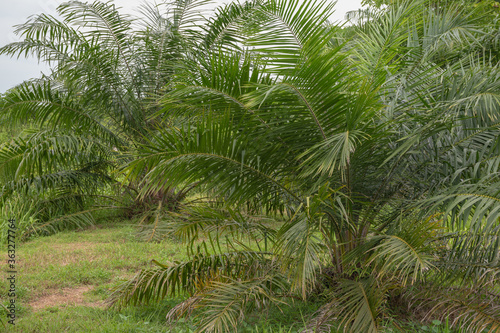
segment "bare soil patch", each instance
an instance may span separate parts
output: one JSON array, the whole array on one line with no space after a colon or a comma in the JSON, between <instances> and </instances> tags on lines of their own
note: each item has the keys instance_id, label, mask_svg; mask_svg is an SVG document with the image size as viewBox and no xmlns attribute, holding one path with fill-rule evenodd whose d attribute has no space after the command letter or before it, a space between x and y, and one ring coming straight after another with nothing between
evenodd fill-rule
<instances>
[{"instance_id":1,"label":"bare soil patch","mask_svg":"<svg viewBox=\"0 0 500 333\"><path fill-rule=\"evenodd\" d=\"M93 307L104 308L104 304L101 302L90 302L86 300L83 294L93 288L93 286L85 285L87 286L81 286L74 288L66 288L55 290L49 290L51 293L42 296L31 302L30 301L30 305L34 311L42 310L42 309L50 307L69 306L77 306L79 305Z\"/></svg>"}]
</instances>

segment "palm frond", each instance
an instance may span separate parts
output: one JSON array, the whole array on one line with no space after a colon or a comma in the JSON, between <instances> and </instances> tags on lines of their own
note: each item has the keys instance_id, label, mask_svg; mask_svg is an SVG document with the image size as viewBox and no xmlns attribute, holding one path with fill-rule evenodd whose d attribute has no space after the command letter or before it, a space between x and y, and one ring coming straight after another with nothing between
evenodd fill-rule
<instances>
[{"instance_id":1,"label":"palm frond","mask_svg":"<svg viewBox=\"0 0 500 333\"><path fill-rule=\"evenodd\" d=\"M266 274L266 275L246 280L238 280L230 279L224 282L213 281L206 289L177 306L167 314L167 320L171 322L177 320L180 315L189 314L197 309L202 308L206 309L200 317L197 327L197 332L226 332L237 329L238 325L243 319L246 313L256 308L260 310L275 305L281 305L286 304L279 298L286 295L288 284L286 280L278 274Z\"/></svg>"},{"instance_id":2,"label":"palm frond","mask_svg":"<svg viewBox=\"0 0 500 333\"><path fill-rule=\"evenodd\" d=\"M266 151L261 151L259 155L254 155L246 147L249 139L244 136L233 137L233 128L238 126L230 121L228 117L224 115L223 119L212 118L204 123L200 123L194 128L189 126L159 133L142 151L142 156L131 164L127 169L130 179L138 177L144 169L148 169L141 194L145 195L149 192L183 183L199 182L210 189L214 188L230 202L241 204L251 199L254 203L258 202L264 207L280 205L284 203L301 201L290 187L294 184L289 184L274 176L283 165L284 156L272 146ZM267 158L273 156L272 160Z\"/></svg>"},{"instance_id":3,"label":"palm frond","mask_svg":"<svg viewBox=\"0 0 500 333\"><path fill-rule=\"evenodd\" d=\"M142 270L134 278L120 286L113 293L108 300L110 304L119 306L127 304L144 304L158 301L168 296L182 295L186 292L193 294L203 289L213 281L225 281L227 277L241 278L252 277L262 270L262 265L269 265L270 261L266 257L266 253L243 251L211 255L197 254L187 261L170 265L164 265L154 261L156 268Z\"/></svg>"},{"instance_id":4,"label":"palm frond","mask_svg":"<svg viewBox=\"0 0 500 333\"><path fill-rule=\"evenodd\" d=\"M0 101L0 106L4 112L3 117L15 122L23 122L30 121L39 126L49 126L53 128L63 127L76 133L87 134L91 134L116 146L121 146L122 141L120 137L104 125L100 115L93 112L74 100L73 96L67 94L52 87L51 82L45 82L40 84L34 83L26 83L9 92Z\"/></svg>"},{"instance_id":5,"label":"palm frond","mask_svg":"<svg viewBox=\"0 0 500 333\"><path fill-rule=\"evenodd\" d=\"M337 288L332 301L321 308L318 312L318 316L311 321L308 326L308 332L323 332L328 331L333 320L339 320L339 327L345 332L363 332L374 333L379 332L380 327L379 323L380 321L379 317L382 307L386 300L386 291L383 285L379 285L376 279L370 277L365 279L357 281L349 280L342 280Z\"/></svg>"}]
</instances>

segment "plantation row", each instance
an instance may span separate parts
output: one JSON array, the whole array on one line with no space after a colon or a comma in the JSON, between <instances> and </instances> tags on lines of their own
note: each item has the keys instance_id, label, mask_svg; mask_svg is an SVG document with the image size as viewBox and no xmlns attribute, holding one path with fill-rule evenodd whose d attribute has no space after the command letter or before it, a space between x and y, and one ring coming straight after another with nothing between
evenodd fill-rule
<instances>
[{"instance_id":1,"label":"plantation row","mask_svg":"<svg viewBox=\"0 0 500 333\"><path fill-rule=\"evenodd\" d=\"M139 19L124 15L111 3L70 1L58 7L59 18L41 14L16 27L21 40L0 48L0 55L32 56L51 65L51 74L16 86L0 96L1 123L19 134L0 145L0 174L2 223L15 214L22 239L95 223L95 218L114 214L139 220L139 236L148 242L171 238L184 243L188 259L181 262L157 262L114 290L108 301L116 307L157 303L165 298L180 298L184 300L164 314L172 324L187 316L199 332L233 332L247 317L266 309L290 305L292 300L321 303L319 310L305 321L303 332L381 332L389 321L442 319L463 332L500 332L500 19L496 1L369 1L366 9L350 13L345 26L329 22L335 4L319 0L261 0L229 3L209 12L206 0L174 0L168 3L143 5ZM6 240L7 228L2 226L2 239Z\"/></svg>"}]
</instances>

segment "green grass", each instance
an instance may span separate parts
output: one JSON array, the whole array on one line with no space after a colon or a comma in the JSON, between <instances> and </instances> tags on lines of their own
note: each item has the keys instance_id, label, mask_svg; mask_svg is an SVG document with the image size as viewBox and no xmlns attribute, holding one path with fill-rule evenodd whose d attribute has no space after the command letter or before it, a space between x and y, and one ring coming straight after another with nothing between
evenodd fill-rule
<instances>
[{"instance_id":1,"label":"green grass","mask_svg":"<svg viewBox=\"0 0 500 333\"><path fill-rule=\"evenodd\" d=\"M145 314L140 311L134 309L130 309L119 312L112 310L107 310L99 309L83 306L70 306L66 307L49 307L37 312L30 312L16 321L16 331L21 332L166 332L165 325L161 322L159 317L151 314Z\"/></svg>"},{"instance_id":2,"label":"green grass","mask_svg":"<svg viewBox=\"0 0 500 333\"><path fill-rule=\"evenodd\" d=\"M18 249L16 253L18 274L18 286L28 292L22 292L21 299L28 301L44 294L47 290L74 287L79 285L112 286L119 282L132 276L140 269L148 266L152 259L163 261L180 260L185 259L184 248L179 244L173 242L153 243L138 242L135 238L135 227L117 224L109 224L104 227L100 226L83 231L69 231L46 237L39 237L23 244L18 244ZM1 297L6 297L5 292L7 281L0 281ZM7 252L4 245L3 251Z\"/></svg>"},{"instance_id":3,"label":"green grass","mask_svg":"<svg viewBox=\"0 0 500 333\"><path fill-rule=\"evenodd\" d=\"M186 259L185 248L182 244L171 240L166 240L160 243L149 243L138 241L136 233L137 229L129 222L108 221L104 224L98 225L85 230L61 232L51 236L35 238L16 245L16 266L17 272L16 291L17 295L16 308L16 326L8 325L4 329L0 324L0 331L17 332L166 332L184 333L194 332L194 326L188 321L179 321L174 328L166 325L165 316L169 309L179 302L179 299L167 300L151 306L129 307L119 310L106 308L103 302L107 297L111 289L134 276L141 269L149 266L152 258L164 263ZM273 333L293 333L300 332L306 322L319 307L319 303L295 301L289 306L270 309L261 313L255 313L245 318L238 332ZM459 332L447 329L444 325L411 325L404 328L402 332L431 332L442 333ZM4 306L8 304L8 282L4 277L0 282L0 300ZM400 325L388 325L387 332L397 332ZM7 245L3 244L0 251L7 253ZM7 268L4 264L2 268L6 276Z\"/></svg>"},{"instance_id":4,"label":"green grass","mask_svg":"<svg viewBox=\"0 0 500 333\"><path fill-rule=\"evenodd\" d=\"M17 307L16 332L112 332L143 331L148 332L165 331L164 320L154 320L150 318L157 310L142 313L140 308L125 309L121 312L104 309L103 301L107 296L110 289L133 276L142 268L148 267L152 258L163 262L186 259L184 247L175 242L149 243L140 242L136 240L134 227L125 223L110 223L81 231L68 231L45 237L39 237L24 243L16 244L16 264L17 274L16 279ZM50 296L57 295L63 299L66 292L86 286L87 291L83 293L75 306L55 303L51 307ZM0 280L0 298L3 304L7 305L8 282L5 278ZM32 306L45 300L48 305L35 311ZM1 251L7 253L6 245L2 245ZM4 276L8 268L3 264ZM9 324L8 329L13 329Z\"/></svg>"},{"instance_id":5,"label":"green grass","mask_svg":"<svg viewBox=\"0 0 500 333\"><path fill-rule=\"evenodd\" d=\"M179 321L174 328L165 324L165 314L180 300L167 300L152 306L130 307L119 310L106 308L103 303L112 288L132 277L141 269L147 267L153 258L163 263L186 259L185 248L182 244L171 240L166 240L160 243L149 243L138 241L135 227L129 222L110 221L85 230L61 232L50 236L38 237L16 245L16 291L17 295L15 328L7 324L7 331L22 332L193 332L194 328L189 321ZM294 333L303 327L302 313L309 315L317 309L317 305L300 302L295 302L293 306L280 309L272 309L261 314L257 313L248 317L241 327L240 332ZM8 282L4 279L0 279L0 300L4 306L8 304ZM7 245L3 244L0 251L7 253ZM78 298L67 293L79 292ZM4 276L8 268L3 265Z\"/></svg>"}]
</instances>

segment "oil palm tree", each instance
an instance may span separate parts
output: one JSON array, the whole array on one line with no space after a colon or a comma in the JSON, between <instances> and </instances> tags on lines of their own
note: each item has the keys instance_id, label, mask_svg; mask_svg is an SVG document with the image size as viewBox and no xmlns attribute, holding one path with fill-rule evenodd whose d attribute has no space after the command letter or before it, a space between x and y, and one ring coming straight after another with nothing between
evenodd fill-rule
<instances>
[{"instance_id":1,"label":"oil palm tree","mask_svg":"<svg viewBox=\"0 0 500 333\"><path fill-rule=\"evenodd\" d=\"M260 307L283 304L289 299L323 295L324 305L308 325L309 331L329 331L334 323L349 332L378 332L393 302L420 299L423 308L451 317L467 331L500 330L500 310L498 306L499 212L498 67L488 62L488 53L478 53L483 32L472 18L458 8L438 12L421 2L408 2L372 12L369 18L344 31L327 23L333 7L320 1L275 0L229 5L211 22L229 22L218 47L202 49L203 56L186 62L172 79L171 88L161 99L162 109L155 115L160 119L170 119L172 124L161 129L138 149L138 157L126 167L127 178L142 181L141 196L175 185L196 182L212 197L208 203L183 208L182 212L168 215L162 226L164 233L184 239L191 255L189 261L146 269L116 290L110 300L114 304L142 304L185 293L189 297L166 314L168 321L194 314L200 331L232 332L247 312ZM269 219L279 228L269 227Z\"/></svg>"},{"instance_id":2,"label":"oil palm tree","mask_svg":"<svg viewBox=\"0 0 500 333\"><path fill-rule=\"evenodd\" d=\"M16 31L22 40L1 47L0 54L14 56L32 56L51 65L51 74L35 80L24 82L1 97L0 104L4 124L28 123L34 129L1 146L0 159L2 202L20 193L39 202L39 218L44 228L60 224L66 225L70 220L78 224L93 222L92 212L96 210L123 207L124 203L109 186L120 185L117 168L127 161L127 155L134 151L136 145L147 132L155 127L148 117L154 110L150 102L165 84L169 82L175 70L175 63L195 44L199 34L191 28L201 15L192 8L206 1L179 1L143 6L141 20L120 13L113 3L70 1L58 6L59 19L45 14L31 17L27 22L18 26ZM133 186L126 184L125 188L128 192Z\"/></svg>"}]
</instances>

